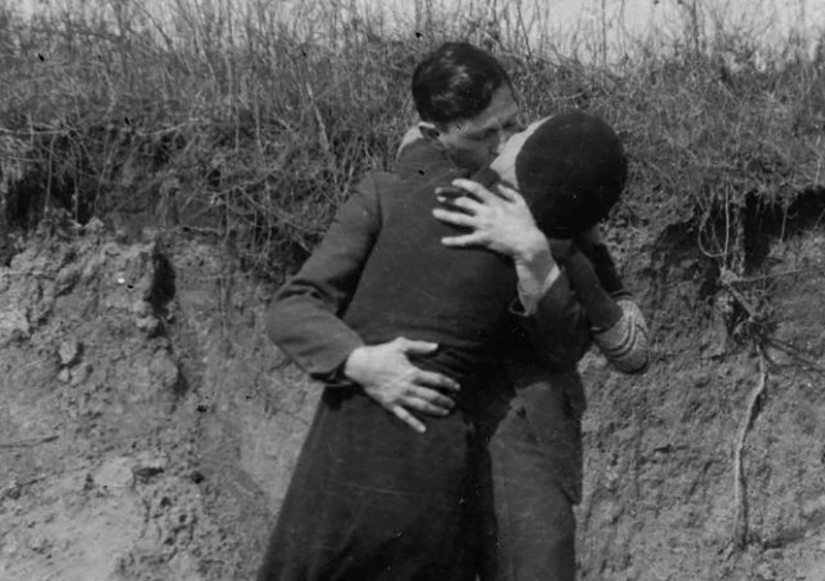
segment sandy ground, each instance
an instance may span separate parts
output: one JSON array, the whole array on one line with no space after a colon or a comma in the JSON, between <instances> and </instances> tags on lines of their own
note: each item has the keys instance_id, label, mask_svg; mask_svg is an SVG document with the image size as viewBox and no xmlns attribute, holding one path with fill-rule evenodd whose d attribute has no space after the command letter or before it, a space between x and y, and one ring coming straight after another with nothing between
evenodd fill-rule
<instances>
[{"instance_id":1,"label":"sandy ground","mask_svg":"<svg viewBox=\"0 0 825 581\"><path fill-rule=\"evenodd\" d=\"M0 579L12 581L224 581L250 579L260 559L315 404L319 390L277 352L264 338L262 317L267 291L246 281L212 245L194 240L167 241L149 232L142 242L120 238L95 221L83 228L59 227L32 239L7 268L0 267ZM586 460L585 500L578 509L580 579L608 581L757 580L825 581L825 323L823 304L825 232L819 227L771 241L762 263L770 277L730 283L758 317L754 317L718 283L721 275L696 246L694 233L678 225L649 233L631 230L616 243L628 281L648 315L654 340L654 364L644 378L622 378L593 353L582 363L591 406L585 418ZM737 501L735 461L739 449L745 502ZM749 399L764 378L764 392L751 409Z\"/></svg>"}]
</instances>

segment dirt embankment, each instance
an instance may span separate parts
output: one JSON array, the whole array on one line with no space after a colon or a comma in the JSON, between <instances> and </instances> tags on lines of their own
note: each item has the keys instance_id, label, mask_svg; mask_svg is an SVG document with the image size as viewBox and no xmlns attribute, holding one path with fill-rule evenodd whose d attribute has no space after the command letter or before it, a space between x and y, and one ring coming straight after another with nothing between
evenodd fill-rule
<instances>
[{"instance_id":1,"label":"dirt embankment","mask_svg":"<svg viewBox=\"0 0 825 581\"><path fill-rule=\"evenodd\" d=\"M207 243L148 234L141 242L126 241L94 220L83 228L47 221L0 276L0 578L24 581L168 580L199 581L249 579L257 565L313 410L317 389L269 345L262 331L266 292L236 272L231 259ZM825 230L815 218L825 207L813 197L782 223L766 221L749 242L745 269L736 277L719 271L716 261L700 251L694 226L685 223L652 231L628 226L616 243L628 281L648 315L654 340L655 362L646 377L629 379L610 371L596 354L582 362L591 405L584 423L586 438L586 498L578 511L581 579L654 581L707 579L823 581L825 574L825 402L821 370L825 362L825 313L821 299L825 281Z\"/></svg>"},{"instance_id":2,"label":"dirt embankment","mask_svg":"<svg viewBox=\"0 0 825 581\"><path fill-rule=\"evenodd\" d=\"M586 479L585 501L579 511L582 579L673 581L708 579L776 581L825 579L825 406L825 312L822 301L825 278L825 192L815 191L801 195L790 208L748 206L741 217L738 237L740 274L720 270L718 259L701 250L704 233L692 223L667 226L656 235L629 230L636 250L625 260L625 276L641 300L653 334L654 361L649 372L642 378L624 378L594 362L585 373L590 405L585 421Z\"/></svg>"},{"instance_id":3,"label":"dirt embankment","mask_svg":"<svg viewBox=\"0 0 825 581\"><path fill-rule=\"evenodd\" d=\"M46 226L0 275L0 578L18 581L139 579L214 580L247 579L258 557L311 407L303 405L307 381L289 379L259 329L261 299L249 285L233 285L234 278L219 254L208 246L183 241L169 247L159 240L127 244L94 220L82 229L61 225Z\"/></svg>"}]
</instances>

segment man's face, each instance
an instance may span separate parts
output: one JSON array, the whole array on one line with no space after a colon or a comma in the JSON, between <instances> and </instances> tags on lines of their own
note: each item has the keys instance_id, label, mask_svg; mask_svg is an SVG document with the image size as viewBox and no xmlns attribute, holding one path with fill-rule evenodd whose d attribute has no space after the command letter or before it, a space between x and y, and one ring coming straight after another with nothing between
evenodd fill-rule
<instances>
[{"instance_id":1,"label":"man's face","mask_svg":"<svg viewBox=\"0 0 825 581\"><path fill-rule=\"evenodd\" d=\"M471 171L475 171L487 165L502 151L504 144L510 136L519 130L518 118L519 109L509 86L504 85L495 91L487 108L473 118L437 126L437 140L455 164Z\"/></svg>"},{"instance_id":2,"label":"man's face","mask_svg":"<svg viewBox=\"0 0 825 581\"><path fill-rule=\"evenodd\" d=\"M517 133L511 135L507 141L500 149L499 155L489 164L491 169L497 173L501 181L506 184L515 189L519 189L519 183L516 174L516 162L518 155L527 140L547 120L544 118L532 123L523 130Z\"/></svg>"}]
</instances>

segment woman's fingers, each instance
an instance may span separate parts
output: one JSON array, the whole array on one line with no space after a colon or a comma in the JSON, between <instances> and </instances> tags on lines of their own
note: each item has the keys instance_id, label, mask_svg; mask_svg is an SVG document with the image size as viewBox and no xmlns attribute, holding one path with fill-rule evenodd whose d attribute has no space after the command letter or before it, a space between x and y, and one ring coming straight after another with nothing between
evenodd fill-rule
<instances>
[{"instance_id":1,"label":"woman's fingers","mask_svg":"<svg viewBox=\"0 0 825 581\"><path fill-rule=\"evenodd\" d=\"M464 248L478 244L482 244L485 240L484 236L476 233L468 234L442 238L441 243L445 246L456 248Z\"/></svg>"},{"instance_id":2,"label":"woman's fingers","mask_svg":"<svg viewBox=\"0 0 825 581\"><path fill-rule=\"evenodd\" d=\"M496 195L477 182L467 179L460 178L453 180L452 185L465 190L477 197L480 201L488 203L496 199Z\"/></svg>"},{"instance_id":3,"label":"woman's fingers","mask_svg":"<svg viewBox=\"0 0 825 581\"><path fill-rule=\"evenodd\" d=\"M524 198L518 191L504 184L496 184L496 193L492 192L480 184L471 180L463 179L457 179L452 182L452 186L436 188L435 193L440 203L453 207L457 207L475 214L483 207L500 204L502 200L512 203L524 203ZM474 196L460 195L459 191L463 191Z\"/></svg>"},{"instance_id":4,"label":"woman's fingers","mask_svg":"<svg viewBox=\"0 0 825 581\"><path fill-rule=\"evenodd\" d=\"M437 201L444 207L441 209L447 209L451 211L459 210L463 213L471 215L475 215L481 210L484 205L478 201L465 195L457 197L437 195Z\"/></svg>"},{"instance_id":5,"label":"woman's fingers","mask_svg":"<svg viewBox=\"0 0 825 581\"><path fill-rule=\"evenodd\" d=\"M523 197L518 191L503 184L497 184L496 188L500 195L500 197L510 202L515 203L524 201Z\"/></svg>"},{"instance_id":6,"label":"woman's fingers","mask_svg":"<svg viewBox=\"0 0 825 581\"><path fill-rule=\"evenodd\" d=\"M464 213L448 210L441 208L434 208L431 214L437 219L441 221L455 226L466 227L472 227L475 223L475 217Z\"/></svg>"},{"instance_id":7,"label":"woman's fingers","mask_svg":"<svg viewBox=\"0 0 825 581\"><path fill-rule=\"evenodd\" d=\"M461 197L466 196L467 192L460 188L453 186L440 186L435 189L436 196L440 199L455 199Z\"/></svg>"}]
</instances>

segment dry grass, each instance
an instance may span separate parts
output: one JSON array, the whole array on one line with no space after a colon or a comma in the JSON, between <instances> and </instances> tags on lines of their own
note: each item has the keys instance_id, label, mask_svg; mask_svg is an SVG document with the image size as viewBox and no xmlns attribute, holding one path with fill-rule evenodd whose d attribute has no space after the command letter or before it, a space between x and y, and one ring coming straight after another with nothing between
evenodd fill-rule
<instances>
[{"instance_id":1,"label":"dry grass","mask_svg":"<svg viewBox=\"0 0 825 581\"><path fill-rule=\"evenodd\" d=\"M324 231L336 207L365 171L390 168L398 140L413 117L408 92L414 62L444 39L467 38L497 53L511 70L528 118L572 107L594 110L609 119L622 134L632 159L632 183L620 210L640 222L659 225L692 219L700 227L729 217L723 229L705 227L702 247L728 265L736 258L737 231L734 216L750 194L768 201L788 201L800 191L825 183L825 60L796 56L792 45L763 62L754 57L757 38L717 35L716 41L699 43L689 23L666 51L639 43L633 57L611 67L588 65L528 41L526 25L516 17L496 19L488 3L475 3L459 18L440 15L424 0L416 6L421 25L404 34L390 33L380 17L364 13L347 20L356 8L327 2L312 5L299 23L283 24L269 3L209 4L180 0L168 5L172 19L160 24L133 2L101 2L84 11L62 11L23 20L8 7L0 7L0 137L9 135L28 144L18 155L34 170L7 202L6 216L13 226L32 226L48 203L66 208L76 220L150 213L162 227L209 230L231 243L247 268L276 281L304 258Z\"/></svg>"}]
</instances>

